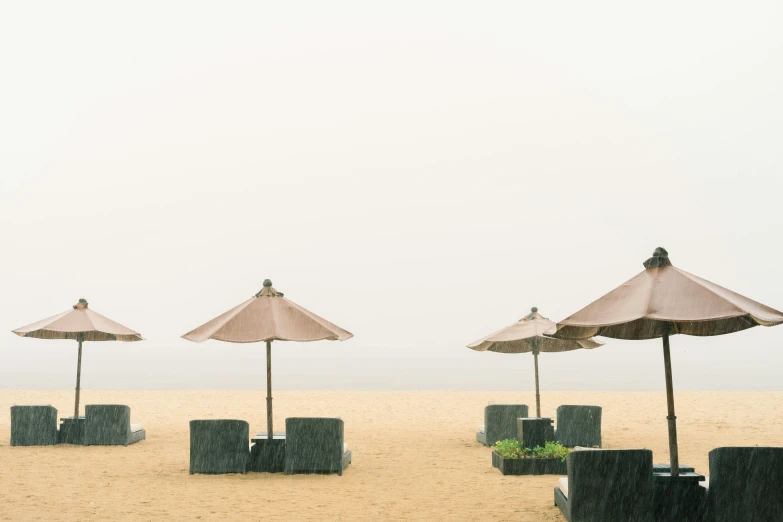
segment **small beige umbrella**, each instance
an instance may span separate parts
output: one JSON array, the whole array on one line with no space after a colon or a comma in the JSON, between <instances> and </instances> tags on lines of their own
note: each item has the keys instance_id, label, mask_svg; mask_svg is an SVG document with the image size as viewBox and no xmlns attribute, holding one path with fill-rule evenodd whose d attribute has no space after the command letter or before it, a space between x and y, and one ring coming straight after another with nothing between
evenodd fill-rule
<instances>
[{"instance_id":1,"label":"small beige umbrella","mask_svg":"<svg viewBox=\"0 0 783 522\"><path fill-rule=\"evenodd\" d=\"M322 340L335 340L344 341L354 336L350 333L290 301L272 287L272 282L268 278L263 285L263 289L253 297L181 337L194 342L202 342L209 339L238 343L266 342L267 366L267 439L273 439L271 377L271 343L276 340L306 342Z\"/></svg>"},{"instance_id":2,"label":"small beige umbrella","mask_svg":"<svg viewBox=\"0 0 783 522\"><path fill-rule=\"evenodd\" d=\"M583 348L589 350L603 345L601 343L589 338L577 340L562 340L543 336L544 332L553 328L555 323L539 314L537 308L533 307L530 314L505 328L470 344L467 347L477 351L488 351L511 354L532 352L534 357L536 394L536 411L537 417L541 417L539 386L538 356L540 352L565 352Z\"/></svg>"},{"instance_id":3,"label":"small beige umbrella","mask_svg":"<svg viewBox=\"0 0 783 522\"><path fill-rule=\"evenodd\" d=\"M80 380L82 353L82 342L87 341L122 341L129 342L142 340L141 335L105 317L91 309L85 299L80 299L78 303L70 310L24 327L12 331L19 336L43 339L69 339L78 341L78 356L74 418L78 419L80 391Z\"/></svg>"},{"instance_id":4,"label":"small beige umbrella","mask_svg":"<svg viewBox=\"0 0 783 522\"><path fill-rule=\"evenodd\" d=\"M667 395L669 439L672 475L679 475L679 467L670 355L669 335L677 334L709 336L732 333L760 325L771 326L783 323L783 313L672 266L665 249L659 247L644 264L645 270L627 282L571 316L558 323L547 335L563 339L585 339L595 336L637 340L662 337Z\"/></svg>"}]
</instances>

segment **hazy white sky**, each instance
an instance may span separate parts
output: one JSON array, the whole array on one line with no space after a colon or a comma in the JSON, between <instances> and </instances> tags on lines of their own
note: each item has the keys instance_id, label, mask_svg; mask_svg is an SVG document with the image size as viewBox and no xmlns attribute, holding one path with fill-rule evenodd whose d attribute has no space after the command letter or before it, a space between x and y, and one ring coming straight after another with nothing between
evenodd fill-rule
<instances>
[{"instance_id":1,"label":"hazy white sky","mask_svg":"<svg viewBox=\"0 0 783 522\"><path fill-rule=\"evenodd\" d=\"M16 338L9 330L60 312L84 296L97 311L143 333L146 342L86 344L81 386L88 388L264 388L264 346L185 342L178 336L255 294L267 277L292 300L356 334L346 343L274 343L275 389L518 389L533 404L532 356L471 352L464 345L524 316L533 305L552 320L562 319L633 276L657 245L667 248L675 265L778 309L783 308L783 283L780 276L783 178L783 16L778 2L409 2L0 2L0 333L0 388L73 388L76 362L76 343ZM675 389L782 389L783 332L783 328L757 328L721 338L672 338ZM664 389L660 341L610 341L600 350L541 355L541 391L556 389Z\"/></svg>"}]
</instances>

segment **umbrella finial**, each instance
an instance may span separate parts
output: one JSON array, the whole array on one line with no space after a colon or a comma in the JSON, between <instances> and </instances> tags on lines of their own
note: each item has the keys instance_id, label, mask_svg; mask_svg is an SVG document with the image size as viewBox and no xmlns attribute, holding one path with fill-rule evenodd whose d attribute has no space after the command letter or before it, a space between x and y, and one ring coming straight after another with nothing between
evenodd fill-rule
<instances>
[{"instance_id":1,"label":"umbrella finial","mask_svg":"<svg viewBox=\"0 0 783 522\"><path fill-rule=\"evenodd\" d=\"M535 307L531 307L531 312L521 319L519 320L522 321L526 321L535 320L543 317L538 314L538 308L534 306Z\"/></svg>"},{"instance_id":2,"label":"umbrella finial","mask_svg":"<svg viewBox=\"0 0 783 522\"><path fill-rule=\"evenodd\" d=\"M263 287L254 297L269 296L283 296L283 293L276 290L272 287L272 283L270 279L265 279L263 283Z\"/></svg>"},{"instance_id":3,"label":"umbrella finial","mask_svg":"<svg viewBox=\"0 0 783 522\"><path fill-rule=\"evenodd\" d=\"M75 309L84 309L88 308L88 303L86 299L82 298L80 298L77 304L72 307Z\"/></svg>"},{"instance_id":4,"label":"umbrella finial","mask_svg":"<svg viewBox=\"0 0 783 522\"><path fill-rule=\"evenodd\" d=\"M672 266L668 256L668 252L663 247L659 247L655 249L652 257L646 260L643 264L645 268L655 268L665 266Z\"/></svg>"}]
</instances>

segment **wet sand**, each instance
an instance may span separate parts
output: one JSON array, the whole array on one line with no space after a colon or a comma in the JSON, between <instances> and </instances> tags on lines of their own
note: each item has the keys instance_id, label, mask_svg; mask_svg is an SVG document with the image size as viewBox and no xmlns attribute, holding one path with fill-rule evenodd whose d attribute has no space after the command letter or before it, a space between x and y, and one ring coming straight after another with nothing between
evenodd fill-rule
<instances>
[{"instance_id":1,"label":"wet sand","mask_svg":"<svg viewBox=\"0 0 783 522\"><path fill-rule=\"evenodd\" d=\"M532 392L280 392L275 394L275 427L282 430L286 416L338 416L344 419L346 438L353 450L353 462L341 476L262 474L208 476L188 474L189 445L188 420L230 417L249 421L252 434L265 428L265 392L208 391L82 391L82 404L123 403L132 407L132 422L144 422L148 439L127 447L9 447L11 404L51 404L58 408L58 418L72 414L73 392L0 390L0 521L53 520L64 521L283 520L497 520L530 521L565 520L552 502L558 476L504 477L491 466L491 450L476 443L475 432L486 403L535 403ZM681 463L693 465L704 475L708 472L708 450L722 445L783 445L783 392L685 392L676 394ZM665 394L657 393L546 392L542 394L542 415L553 417L558 404L591 404L603 406L603 448L652 448L655 462L668 462Z\"/></svg>"}]
</instances>

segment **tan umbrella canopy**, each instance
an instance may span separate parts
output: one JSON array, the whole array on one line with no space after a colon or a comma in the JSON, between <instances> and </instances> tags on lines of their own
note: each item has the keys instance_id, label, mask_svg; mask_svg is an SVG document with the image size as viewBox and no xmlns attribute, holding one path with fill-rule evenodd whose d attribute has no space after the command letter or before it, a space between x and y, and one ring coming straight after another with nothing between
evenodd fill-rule
<instances>
[{"instance_id":1,"label":"tan umbrella canopy","mask_svg":"<svg viewBox=\"0 0 783 522\"><path fill-rule=\"evenodd\" d=\"M670 355L669 335L678 334L709 336L727 334L747 329L758 325L771 326L783 323L783 313L761 304L673 266L665 249L658 247L650 259L644 262L645 270L630 280L561 322L547 334L560 339L586 339L594 335L622 339L651 339L661 337L663 342L668 411L669 438L672 475L678 475L679 467Z\"/></svg>"},{"instance_id":2,"label":"tan umbrella canopy","mask_svg":"<svg viewBox=\"0 0 783 522\"><path fill-rule=\"evenodd\" d=\"M74 417L78 419L80 388L80 377L83 341L122 341L129 342L143 340L140 334L109 319L89 308L88 303L85 299L80 299L78 303L70 310L12 331L19 336L43 339L69 339L78 341L78 353L76 390Z\"/></svg>"},{"instance_id":3,"label":"tan umbrella canopy","mask_svg":"<svg viewBox=\"0 0 783 522\"><path fill-rule=\"evenodd\" d=\"M272 287L272 283L268 278L263 285L263 289L251 298L221 315L186 334L181 337L194 342L202 342L209 339L238 343L266 342L267 355L267 435L270 440L273 436L272 419L271 368L271 343L276 340L306 342L322 340L334 340L345 341L354 335L294 303L290 301Z\"/></svg>"},{"instance_id":4,"label":"tan umbrella canopy","mask_svg":"<svg viewBox=\"0 0 783 522\"><path fill-rule=\"evenodd\" d=\"M511 354L532 352L534 357L536 394L536 411L537 417L541 417L539 387L538 356L540 352L565 352L583 348L589 350L603 345L601 343L589 338L577 340L564 340L543 336L544 332L553 328L555 323L539 314L537 307L532 307L531 313L511 325L466 346L477 351L488 351Z\"/></svg>"}]
</instances>

